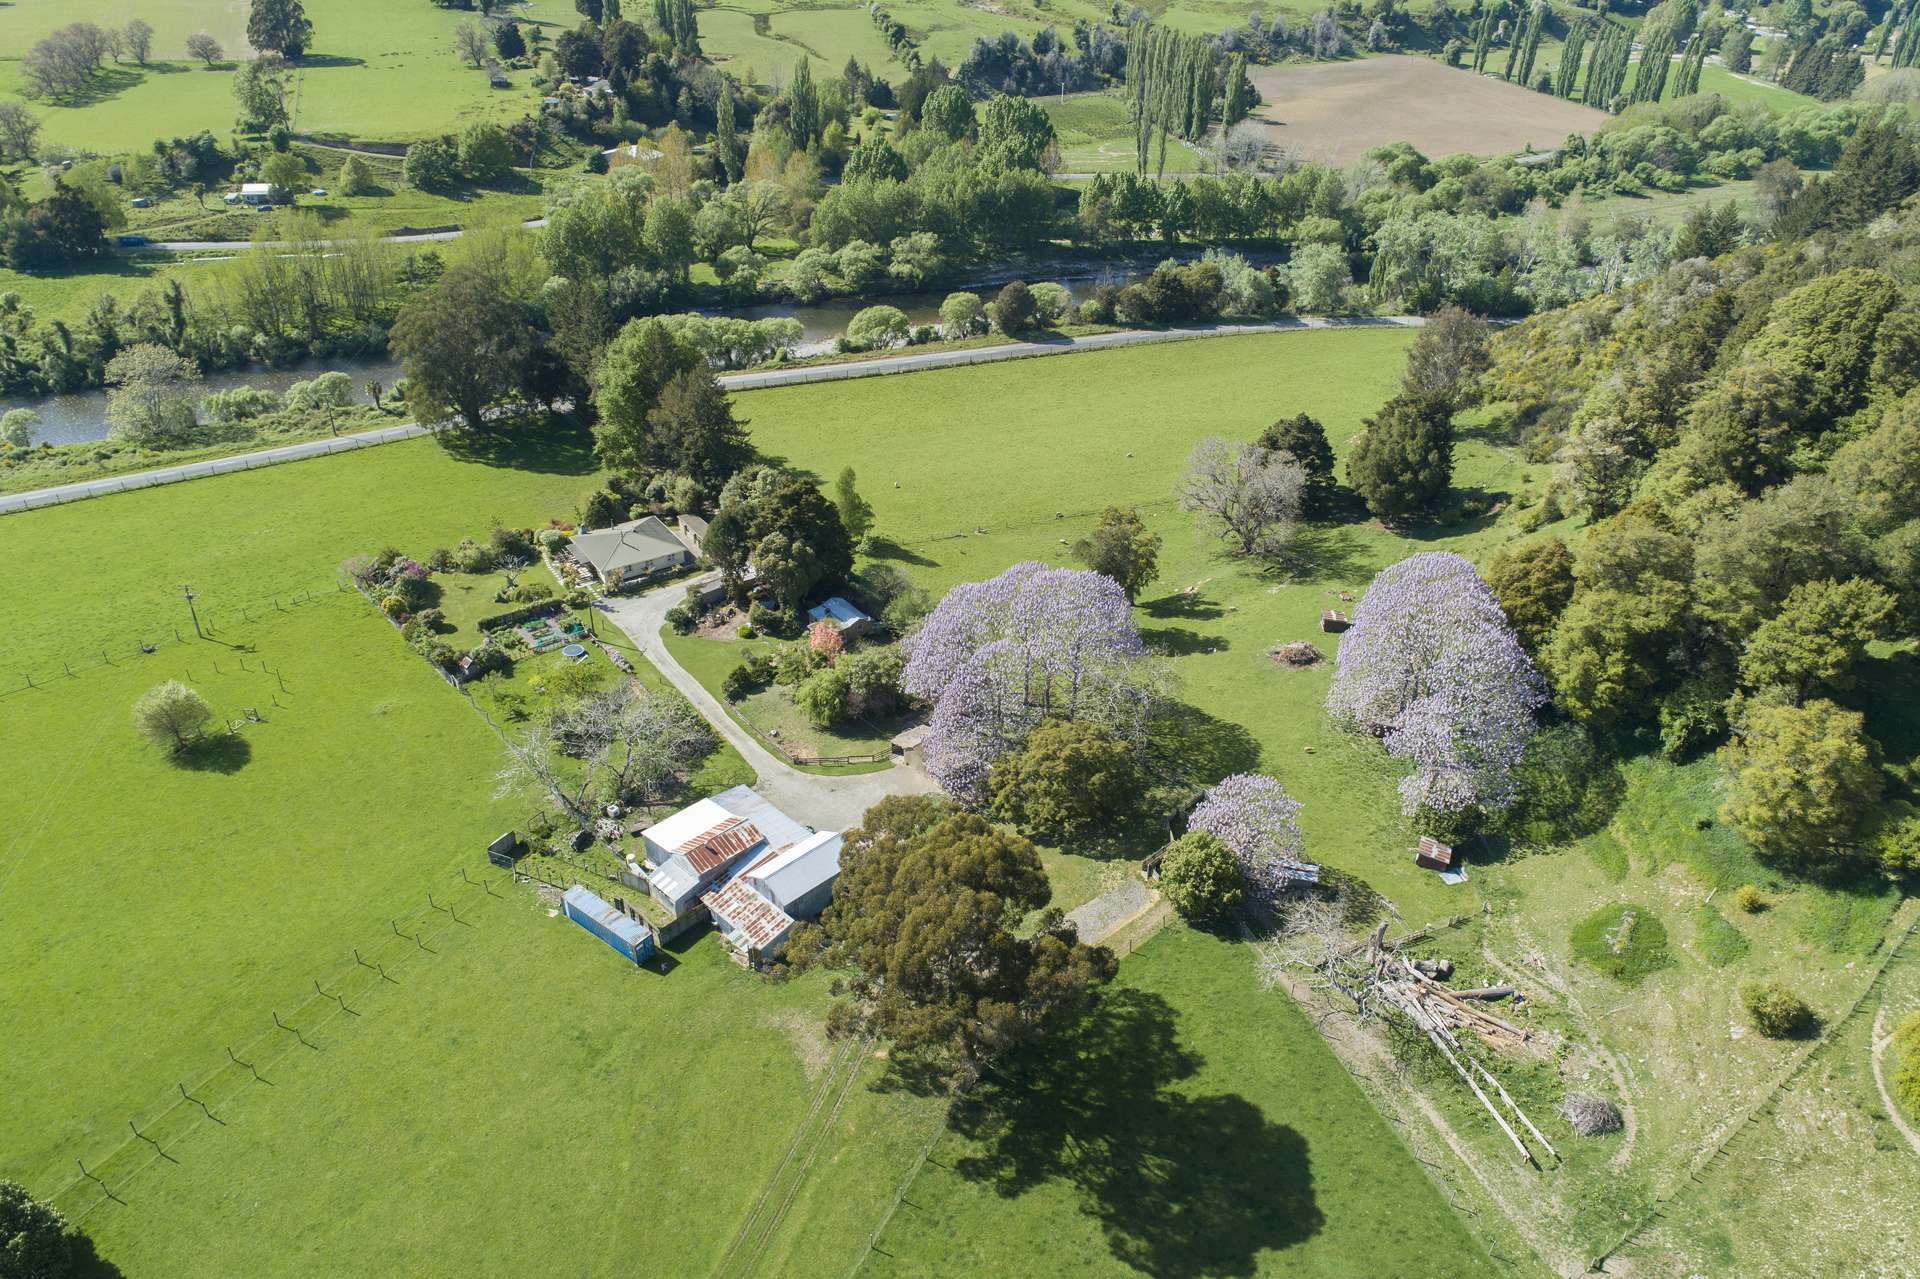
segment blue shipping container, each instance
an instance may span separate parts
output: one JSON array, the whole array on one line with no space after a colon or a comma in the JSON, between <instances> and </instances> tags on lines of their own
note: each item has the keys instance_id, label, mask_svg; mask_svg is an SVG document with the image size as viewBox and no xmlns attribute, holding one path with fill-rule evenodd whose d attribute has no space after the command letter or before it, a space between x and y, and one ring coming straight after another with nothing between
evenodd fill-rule
<instances>
[{"instance_id":1,"label":"blue shipping container","mask_svg":"<svg viewBox=\"0 0 1920 1279\"><path fill-rule=\"evenodd\" d=\"M636 965L643 962L654 953L653 935L645 925L622 913L583 886L575 885L567 890L563 898L564 911L568 918L609 945Z\"/></svg>"}]
</instances>

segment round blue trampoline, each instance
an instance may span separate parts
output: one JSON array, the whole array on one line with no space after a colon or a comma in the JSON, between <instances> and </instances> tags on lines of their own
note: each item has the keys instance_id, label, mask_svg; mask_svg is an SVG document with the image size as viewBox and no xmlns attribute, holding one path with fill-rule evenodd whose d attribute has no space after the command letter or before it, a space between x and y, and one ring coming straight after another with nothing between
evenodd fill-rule
<instances>
[{"instance_id":1,"label":"round blue trampoline","mask_svg":"<svg viewBox=\"0 0 1920 1279\"><path fill-rule=\"evenodd\" d=\"M576 661L584 658L588 654L586 649L582 644L566 644L561 650L563 656Z\"/></svg>"}]
</instances>

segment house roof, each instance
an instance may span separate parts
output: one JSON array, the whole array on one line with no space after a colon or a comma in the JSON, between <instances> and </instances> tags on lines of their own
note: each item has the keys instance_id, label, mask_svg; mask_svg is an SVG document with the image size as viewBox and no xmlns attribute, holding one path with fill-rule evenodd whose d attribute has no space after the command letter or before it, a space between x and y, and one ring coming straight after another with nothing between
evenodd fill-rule
<instances>
[{"instance_id":1,"label":"house roof","mask_svg":"<svg viewBox=\"0 0 1920 1279\"><path fill-rule=\"evenodd\" d=\"M838 877L843 839L839 832L818 832L795 844L765 854L746 867L736 878L736 882L746 882L759 887L764 895L784 910L803 896Z\"/></svg>"},{"instance_id":2,"label":"house roof","mask_svg":"<svg viewBox=\"0 0 1920 1279\"><path fill-rule=\"evenodd\" d=\"M676 855L685 856L697 874L704 876L736 859L764 842L764 837L754 824L736 816L729 817L680 845L674 851Z\"/></svg>"},{"instance_id":3,"label":"house roof","mask_svg":"<svg viewBox=\"0 0 1920 1279\"><path fill-rule=\"evenodd\" d=\"M805 840L812 832L776 808L757 792L746 786L738 786L703 799L641 831L646 842L671 854L731 816L754 824L771 849L781 849Z\"/></svg>"},{"instance_id":4,"label":"house roof","mask_svg":"<svg viewBox=\"0 0 1920 1279\"><path fill-rule=\"evenodd\" d=\"M793 924L793 919L740 878L735 878L720 889L703 895L701 900L718 920L731 931L737 933L749 948L763 950L782 937Z\"/></svg>"},{"instance_id":5,"label":"house roof","mask_svg":"<svg viewBox=\"0 0 1920 1279\"><path fill-rule=\"evenodd\" d=\"M871 618L843 597L834 596L809 610L808 616L815 621L831 619L842 629L857 622L870 622Z\"/></svg>"},{"instance_id":6,"label":"house roof","mask_svg":"<svg viewBox=\"0 0 1920 1279\"><path fill-rule=\"evenodd\" d=\"M648 516L603 530L579 534L572 539L571 549L575 558L589 565L603 576L610 572L647 564L668 556L687 554L687 548L657 517Z\"/></svg>"},{"instance_id":7,"label":"house roof","mask_svg":"<svg viewBox=\"0 0 1920 1279\"><path fill-rule=\"evenodd\" d=\"M273 189L271 184L263 182L248 182L242 184L240 189L242 195L257 194L265 195L270 194Z\"/></svg>"}]
</instances>

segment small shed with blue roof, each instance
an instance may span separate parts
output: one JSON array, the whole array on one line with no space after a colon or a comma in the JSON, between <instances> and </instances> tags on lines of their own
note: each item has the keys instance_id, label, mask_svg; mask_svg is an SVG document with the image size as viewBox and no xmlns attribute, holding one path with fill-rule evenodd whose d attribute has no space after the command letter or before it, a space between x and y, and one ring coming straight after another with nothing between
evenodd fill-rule
<instances>
[{"instance_id":1,"label":"small shed with blue roof","mask_svg":"<svg viewBox=\"0 0 1920 1279\"><path fill-rule=\"evenodd\" d=\"M655 953L653 933L646 925L622 912L583 886L575 884L564 893L563 900L564 912L569 919L613 948L634 964L641 964Z\"/></svg>"}]
</instances>

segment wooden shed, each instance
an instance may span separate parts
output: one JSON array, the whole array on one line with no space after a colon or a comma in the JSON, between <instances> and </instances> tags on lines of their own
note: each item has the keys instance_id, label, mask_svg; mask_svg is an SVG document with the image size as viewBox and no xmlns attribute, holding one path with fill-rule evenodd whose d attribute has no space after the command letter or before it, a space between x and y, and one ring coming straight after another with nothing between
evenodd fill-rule
<instances>
[{"instance_id":1,"label":"wooden shed","mask_svg":"<svg viewBox=\"0 0 1920 1279\"><path fill-rule=\"evenodd\" d=\"M1442 871L1451 870L1454 860L1454 850L1448 845L1426 836L1421 836L1416 851L1416 865L1421 868Z\"/></svg>"}]
</instances>

